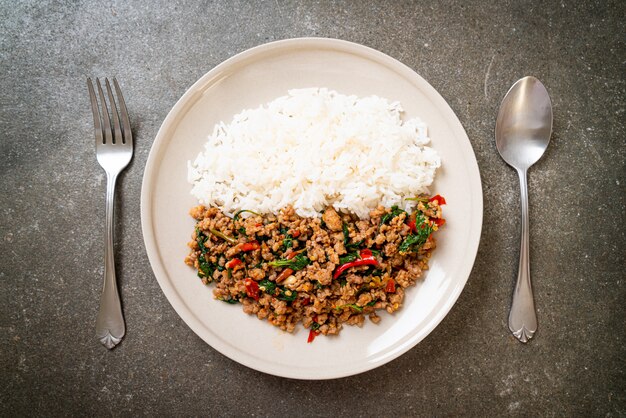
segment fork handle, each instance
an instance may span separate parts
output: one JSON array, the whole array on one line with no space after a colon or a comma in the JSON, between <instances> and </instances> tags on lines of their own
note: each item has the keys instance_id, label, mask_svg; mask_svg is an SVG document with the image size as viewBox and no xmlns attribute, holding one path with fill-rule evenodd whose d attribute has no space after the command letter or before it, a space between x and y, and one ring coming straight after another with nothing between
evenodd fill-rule
<instances>
[{"instance_id":1,"label":"fork handle","mask_svg":"<svg viewBox=\"0 0 626 418\"><path fill-rule=\"evenodd\" d=\"M528 342L534 335L537 329L537 319L534 304L530 272L529 247L529 224L528 203L527 170L518 169L519 180L520 180L522 218L521 221L521 239L518 275L513 295L511 308L509 318L509 329L517 339L523 343Z\"/></svg>"},{"instance_id":2,"label":"fork handle","mask_svg":"<svg viewBox=\"0 0 626 418\"><path fill-rule=\"evenodd\" d=\"M115 270L113 240L114 226L113 228L115 186L117 177L117 174L107 173L106 212L106 233L105 252L104 283L100 301L100 306L96 321L96 335L99 341L109 349L114 348L121 340L125 333L125 327L117 285Z\"/></svg>"}]
</instances>

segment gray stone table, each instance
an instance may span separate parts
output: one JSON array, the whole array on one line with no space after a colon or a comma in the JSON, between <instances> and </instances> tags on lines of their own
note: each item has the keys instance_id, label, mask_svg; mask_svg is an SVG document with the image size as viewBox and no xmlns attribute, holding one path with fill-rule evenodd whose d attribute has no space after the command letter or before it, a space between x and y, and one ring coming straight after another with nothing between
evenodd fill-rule
<instances>
[{"instance_id":1,"label":"gray stone table","mask_svg":"<svg viewBox=\"0 0 626 418\"><path fill-rule=\"evenodd\" d=\"M625 28L626 4L622 1L443 1L231 1L96 1L62 2L4 0L0 7L0 415L40 415L397 416L469 415L620 416L626 415L626 263ZM373 47L405 63L429 81L449 103L467 131L481 170L485 208L481 243L471 276L458 301L442 323L420 344L389 364L356 376L330 381L297 381L266 375L235 363L208 346L186 326L169 304L153 276L142 241L139 200L143 169L158 128L177 99L204 73L238 52L270 41L303 36L340 38ZM539 77L548 88L554 104L554 133L545 157L529 172L533 277L540 328L533 342L523 346L510 335L506 322L517 262L519 231L518 178L496 153L493 135L498 105L511 83L528 73ZM93 337L102 272L104 198L105 178L95 159L92 126L85 77L117 75L126 96L136 140L136 157L120 180L117 226L118 270L128 334L119 348L109 353Z\"/></svg>"}]
</instances>

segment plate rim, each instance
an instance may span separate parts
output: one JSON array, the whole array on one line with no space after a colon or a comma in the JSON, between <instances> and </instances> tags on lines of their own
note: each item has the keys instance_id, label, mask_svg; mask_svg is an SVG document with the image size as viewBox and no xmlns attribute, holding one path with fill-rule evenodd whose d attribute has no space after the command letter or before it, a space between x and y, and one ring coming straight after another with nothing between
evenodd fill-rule
<instances>
[{"instance_id":1,"label":"plate rim","mask_svg":"<svg viewBox=\"0 0 626 418\"><path fill-rule=\"evenodd\" d=\"M189 328L212 348L230 359L255 370L281 377L308 380L320 380L340 378L350 376L368 371L390 362L414 347L431 333L445 318L456 303L470 276L475 262L482 233L482 223L484 214L482 182L477 160L470 140L458 117L447 102L436 89L415 71L398 60L380 51L358 43L334 38L310 37L284 39L270 42L244 50L223 61L207 72L190 86L170 110L161 125L151 146L143 174L140 203L140 213L143 239L148 259L154 275L167 300L178 315ZM466 168L471 174L470 181L479 192L476 197L477 216L471 225L468 251L471 255L462 266L463 279L453 287L444 307L436 312L432 320L427 323L422 332L418 333L387 354L361 364L361 366L322 375L305 375L264 366L240 350L230 351L227 343L209 338L199 331L204 326L188 308L174 287L165 270L154 232L152 212L153 208L151 193L154 187L161 149L169 143L166 132L174 128L173 123L183 109L198 94L201 86L209 84L211 78L219 76L226 69L253 56L282 48L288 49L298 45L306 48L330 49L357 55L362 58L372 59L390 69L403 75L413 83L428 90L428 97L437 102L437 107L447 114L446 119L455 133L463 138L461 152L472 157L466 160Z\"/></svg>"}]
</instances>

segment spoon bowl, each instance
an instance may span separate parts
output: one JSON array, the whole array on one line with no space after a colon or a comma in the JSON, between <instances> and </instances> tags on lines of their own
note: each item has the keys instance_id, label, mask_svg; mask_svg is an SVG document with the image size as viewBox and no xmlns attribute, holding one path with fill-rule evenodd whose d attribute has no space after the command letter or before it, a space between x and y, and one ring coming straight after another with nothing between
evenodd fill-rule
<instances>
[{"instance_id":1,"label":"spoon bowl","mask_svg":"<svg viewBox=\"0 0 626 418\"><path fill-rule=\"evenodd\" d=\"M539 80L529 75L517 81L510 89L502 101L496 123L496 146L503 159L514 168L528 168L538 161L545 151L549 143L552 129L552 111L551 100L545 87Z\"/></svg>"},{"instance_id":2,"label":"spoon bowl","mask_svg":"<svg viewBox=\"0 0 626 418\"><path fill-rule=\"evenodd\" d=\"M538 161L544 153L550 141L553 117L550 98L544 85L536 78L529 76L517 81L510 89L502 101L496 122L495 136L497 149L505 162L517 170L520 182L522 215L520 256L518 274L509 317L509 328L515 337L525 344L534 336L537 329L537 321L530 277L529 246L529 228L527 174L528 168Z\"/></svg>"}]
</instances>

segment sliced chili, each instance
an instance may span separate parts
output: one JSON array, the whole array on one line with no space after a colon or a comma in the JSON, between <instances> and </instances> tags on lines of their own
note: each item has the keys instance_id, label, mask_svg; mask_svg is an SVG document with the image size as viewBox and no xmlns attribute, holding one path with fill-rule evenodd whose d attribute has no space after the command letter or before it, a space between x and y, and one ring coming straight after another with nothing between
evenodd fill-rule
<instances>
[{"instance_id":1,"label":"sliced chili","mask_svg":"<svg viewBox=\"0 0 626 418\"><path fill-rule=\"evenodd\" d=\"M318 316L314 315L312 319L313 319L313 323L312 323L308 338L307 343L311 343L320 332L318 330L320 326L318 322Z\"/></svg>"},{"instance_id":2,"label":"sliced chili","mask_svg":"<svg viewBox=\"0 0 626 418\"><path fill-rule=\"evenodd\" d=\"M294 271L290 268L285 268L278 276L276 279L276 283L280 283L290 276Z\"/></svg>"},{"instance_id":3,"label":"sliced chili","mask_svg":"<svg viewBox=\"0 0 626 418\"><path fill-rule=\"evenodd\" d=\"M241 244L240 248L242 252L244 252L256 250L260 248L260 244L255 240L256 241L252 241L245 243Z\"/></svg>"},{"instance_id":4,"label":"sliced chili","mask_svg":"<svg viewBox=\"0 0 626 418\"><path fill-rule=\"evenodd\" d=\"M369 249L362 249L360 252L360 257L363 258L372 257L373 255L372 251Z\"/></svg>"},{"instance_id":5,"label":"sliced chili","mask_svg":"<svg viewBox=\"0 0 626 418\"><path fill-rule=\"evenodd\" d=\"M307 248L296 251L293 251L286 256L285 258L288 260L290 260L297 256L297 255L302 253L307 250L305 249Z\"/></svg>"},{"instance_id":6,"label":"sliced chili","mask_svg":"<svg viewBox=\"0 0 626 418\"><path fill-rule=\"evenodd\" d=\"M389 279L386 284L386 286L385 291L388 293L394 293L396 289L396 285L394 280L393 279Z\"/></svg>"},{"instance_id":7,"label":"sliced chili","mask_svg":"<svg viewBox=\"0 0 626 418\"><path fill-rule=\"evenodd\" d=\"M312 343L317 335L319 335L319 331L314 331L316 330L311 329L309 333L308 340L307 338L307 343Z\"/></svg>"},{"instance_id":8,"label":"sliced chili","mask_svg":"<svg viewBox=\"0 0 626 418\"><path fill-rule=\"evenodd\" d=\"M333 278L336 279L341 276L342 273L349 268L366 265L378 265L378 261L376 259L373 255L371 250L367 249L360 250L360 259L359 259L340 265L335 271Z\"/></svg>"},{"instance_id":9,"label":"sliced chili","mask_svg":"<svg viewBox=\"0 0 626 418\"><path fill-rule=\"evenodd\" d=\"M437 219L433 219L434 224L438 227L439 227L445 224L445 219L441 218L435 218Z\"/></svg>"},{"instance_id":10,"label":"sliced chili","mask_svg":"<svg viewBox=\"0 0 626 418\"><path fill-rule=\"evenodd\" d=\"M244 283L247 296L252 298L258 301L259 299L259 291L260 291L258 283L253 280L249 278L246 278Z\"/></svg>"},{"instance_id":11,"label":"sliced chili","mask_svg":"<svg viewBox=\"0 0 626 418\"><path fill-rule=\"evenodd\" d=\"M409 220L407 224L412 232L415 233L416 231L416 213L414 212L409 216Z\"/></svg>"},{"instance_id":12,"label":"sliced chili","mask_svg":"<svg viewBox=\"0 0 626 418\"><path fill-rule=\"evenodd\" d=\"M444 198L438 194L429 199L429 202L437 201L439 205L445 205L446 203L446 202L445 198Z\"/></svg>"},{"instance_id":13,"label":"sliced chili","mask_svg":"<svg viewBox=\"0 0 626 418\"><path fill-rule=\"evenodd\" d=\"M225 266L227 268L233 269L238 266L243 264L243 263L240 259L236 258L233 258L233 259L226 263Z\"/></svg>"}]
</instances>

